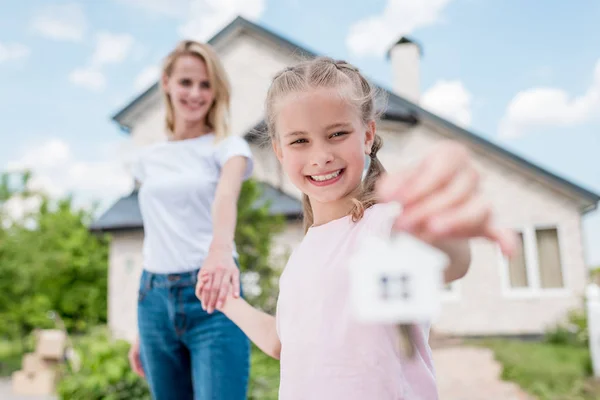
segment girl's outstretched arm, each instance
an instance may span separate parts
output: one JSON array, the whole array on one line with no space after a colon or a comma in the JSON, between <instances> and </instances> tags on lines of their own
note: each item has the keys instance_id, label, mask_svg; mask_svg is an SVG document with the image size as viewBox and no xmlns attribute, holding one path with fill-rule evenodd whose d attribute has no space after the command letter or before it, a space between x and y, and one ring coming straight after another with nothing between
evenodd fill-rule
<instances>
[{"instance_id":1,"label":"girl's outstretched arm","mask_svg":"<svg viewBox=\"0 0 600 400\"><path fill-rule=\"evenodd\" d=\"M281 344L276 329L276 321L275 317L259 310L253 307L240 297L236 298L229 296L221 310L224 314L236 324L249 338L255 345L268 355L276 359L280 359Z\"/></svg>"},{"instance_id":2,"label":"girl's outstretched arm","mask_svg":"<svg viewBox=\"0 0 600 400\"><path fill-rule=\"evenodd\" d=\"M217 309L222 312L240 328L256 346L260 348L264 353L276 359L280 358L281 345L276 328L276 321L275 317L259 310L253 307L249 304L241 297L235 297L230 293L225 302L225 303ZM196 291L201 302L203 298L202 294L206 284L210 280L210 276L201 270L199 276Z\"/></svg>"},{"instance_id":3,"label":"girl's outstretched arm","mask_svg":"<svg viewBox=\"0 0 600 400\"><path fill-rule=\"evenodd\" d=\"M431 243L434 246L445 252L451 261L444 271L444 282L447 284L464 277L468 271L471 263L471 254L469 241L466 239L457 239L453 240L441 240Z\"/></svg>"}]
</instances>

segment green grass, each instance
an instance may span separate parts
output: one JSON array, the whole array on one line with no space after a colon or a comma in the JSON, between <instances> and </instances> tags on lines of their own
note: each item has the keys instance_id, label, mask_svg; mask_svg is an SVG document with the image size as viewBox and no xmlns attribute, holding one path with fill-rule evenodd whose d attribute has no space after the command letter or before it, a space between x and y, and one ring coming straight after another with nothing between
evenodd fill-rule
<instances>
[{"instance_id":1,"label":"green grass","mask_svg":"<svg viewBox=\"0 0 600 400\"><path fill-rule=\"evenodd\" d=\"M600 385L591 379L591 361L588 348L566 345L560 345L541 342L530 342L515 340L486 340L476 343L494 350L496 359L503 365L502 378L516 383L529 393L535 395L541 400L591 400L600 398Z\"/></svg>"}]
</instances>

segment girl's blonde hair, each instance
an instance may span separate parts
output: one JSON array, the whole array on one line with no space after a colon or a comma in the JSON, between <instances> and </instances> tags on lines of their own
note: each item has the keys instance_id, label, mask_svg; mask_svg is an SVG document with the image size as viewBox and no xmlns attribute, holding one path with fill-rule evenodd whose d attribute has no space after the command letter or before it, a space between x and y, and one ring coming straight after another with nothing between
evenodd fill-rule
<instances>
[{"instance_id":1,"label":"girl's blonde hair","mask_svg":"<svg viewBox=\"0 0 600 400\"><path fill-rule=\"evenodd\" d=\"M268 91L266 102L266 123L270 140L277 140L275 124L278 100L289 94L316 88L329 88L338 89L343 97L352 104L360 115L362 123L365 127L376 118L375 100L376 94L375 90L357 68L344 61L339 61L326 57L319 57L287 68L276 75ZM352 199L354 205L351 211L352 218L355 222L361 219L365 210L377 202L375 191L376 180L386 171L376 155L382 145L382 138L375 133L370 155L370 165L357 197ZM304 232L313 224L313 212L308 196L303 194Z\"/></svg>"},{"instance_id":2,"label":"girl's blonde hair","mask_svg":"<svg viewBox=\"0 0 600 400\"><path fill-rule=\"evenodd\" d=\"M225 70L217 54L210 45L190 40L185 40L178 43L174 50L167 56L163 64L162 75L168 77L172 74L174 66L179 57L186 55L191 55L197 57L205 63L211 87L214 92L214 101L209 110L206 117L206 123L208 127L212 129L217 140L221 139L229 135L230 94L231 92L229 79ZM166 108L166 129L170 134L174 134L175 126L174 111L172 101L169 95L163 91Z\"/></svg>"}]
</instances>

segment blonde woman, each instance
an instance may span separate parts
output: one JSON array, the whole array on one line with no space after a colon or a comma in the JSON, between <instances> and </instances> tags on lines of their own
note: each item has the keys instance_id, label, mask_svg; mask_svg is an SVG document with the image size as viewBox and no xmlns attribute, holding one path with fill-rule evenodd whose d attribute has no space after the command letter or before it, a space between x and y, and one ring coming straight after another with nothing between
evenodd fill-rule
<instances>
[{"instance_id":1,"label":"blonde woman","mask_svg":"<svg viewBox=\"0 0 600 400\"><path fill-rule=\"evenodd\" d=\"M144 225L144 264L138 299L138 320L139 338L132 347L129 357L133 370L147 379L153 398L159 400L246 399L249 365L249 341L242 331L219 311L215 311L230 293L235 297L240 295L239 272L234 241L238 199L242 182L251 175L253 165L249 146L242 138L229 136L228 118L230 99L229 81L223 66L210 46L192 41L183 41L166 58L161 79L166 105L166 128L169 140L151 146L144 150L134 165L134 175L140 184L139 199ZM194 291L200 268L210 278L209 290L204 290L201 304Z\"/></svg>"}]
</instances>

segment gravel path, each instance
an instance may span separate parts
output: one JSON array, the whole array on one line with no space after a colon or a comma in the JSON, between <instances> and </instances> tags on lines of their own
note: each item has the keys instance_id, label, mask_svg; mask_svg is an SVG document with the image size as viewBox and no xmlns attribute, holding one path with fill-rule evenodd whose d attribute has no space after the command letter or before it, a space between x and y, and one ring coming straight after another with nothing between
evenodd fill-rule
<instances>
[{"instance_id":1,"label":"gravel path","mask_svg":"<svg viewBox=\"0 0 600 400\"><path fill-rule=\"evenodd\" d=\"M12 393L12 387L11 383L10 378L0 378L0 399L3 400L57 400L57 397L51 396L52 397L42 396L17 396Z\"/></svg>"},{"instance_id":2,"label":"gravel path","mask_svg":"<svg viewBox=\"0 0 600 400\"><path fill-rule=\"evenodd\" d=\"M433 355L436 367L436 373L439 390L440 400L535 400L535 398L527 394L515 384L500 380L501 366L496 362L492 351L484 348L457 347L433 349Z\"/></svg>"}]
</instances>

